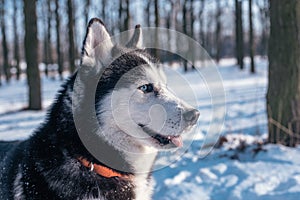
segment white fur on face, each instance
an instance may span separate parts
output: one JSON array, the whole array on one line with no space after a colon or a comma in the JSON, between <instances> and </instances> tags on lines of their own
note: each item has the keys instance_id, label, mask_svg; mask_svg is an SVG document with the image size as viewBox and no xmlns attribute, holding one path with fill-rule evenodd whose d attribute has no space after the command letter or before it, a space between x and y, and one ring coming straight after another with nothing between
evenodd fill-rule
<instances>
[{"instance_id":1,"label":"white fur on face","mask_svg":"<svg viewBox=\"0 0 300 200\"><path fill-rule=\"evenodd\" d=\"M142 67L143 75L137 78L133 78L136 74L133 69L124 75L121 79L135 80L132 83L125 87L117 84L116 88L101 101L100 120L105 130L105 138L107 138L111 145L116 146L124 151L135 152L144 152L144 146L153 147L157 149L163 148L157 141L144 132L140 125L144 126L163 136L177 136L191 127L183 118L182 113L186 110L193 108L175 96L166 86L166 77L162 69L153 64L144 55L138 55L145 60L148 65L138 67ZM157 96L154 92L144 93L138 89L139 86L151 83L157 92ZM123 84L122 80L118 82Z\"/></svg>"},{"instance_id":2,"label":"white fur on face","mask_svg":"<svg viewBox=\"0 0 300 200\"><path fill-rule=\"evenodd\" d=\"M182 117L183 112L187 110L192 109L192 107L177 97L168 89L166 77L161 67L158 68L156 65L150 64L150 66L144 66L145 74L145 79L135 85L142 84L152 83L157 92L157 96L153 93L149 93L145 94L140 91L136 91L132 96L130 100L130 112L132 117L137 124L147 125L150 129L155 131L162 135L178 135L184 131L189 125ZM142 119L147 119L147 123L146 121Z\"/></svg>"}]
</instances>

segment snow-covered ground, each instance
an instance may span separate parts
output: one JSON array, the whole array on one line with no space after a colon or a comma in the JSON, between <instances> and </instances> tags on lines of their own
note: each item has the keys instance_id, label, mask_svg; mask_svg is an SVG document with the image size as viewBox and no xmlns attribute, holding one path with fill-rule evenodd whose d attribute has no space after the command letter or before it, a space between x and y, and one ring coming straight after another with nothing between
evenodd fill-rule
<instances>
[{"instance_id":1,"label":"snow-covered ground","mask_svg":"<svg viewBox=\"0 0 300 200\"><path fill-rule=\"evenodd\" d=\"M218 69L222 77L226 95L226 116L222 134L228 139L221 147L215 148L210 155L200 159L200 149L208 127L211 122L210 114L211 110L211 100L200 95L197 100L201 114L199 121L200 131L189 148L179 161L154 172L155 183L154 200L186 199L191 200L224 200L228 199L235 200L259 199L263 200L274 199L298 200L300 195L300 148L290 148L278 145L262 145L267 137L267 123L265 99L267 83L267 60L256 58L257 74L250 75L247 65L245 70L241 71L234 65L234 61L230 59L222 60ZM43 121L46 109L50 105L61 82L43 78L42 81L44 110L39 112L27 111L18 112L22 108L26 107L27 97L26 79L19 82L12 81L9 85L0 86L0 139L4 140L21 139L27 138L32 131ZM181 76L189 80L197 79L196 73L191 72Z\"/></svg>"}]
</instances>

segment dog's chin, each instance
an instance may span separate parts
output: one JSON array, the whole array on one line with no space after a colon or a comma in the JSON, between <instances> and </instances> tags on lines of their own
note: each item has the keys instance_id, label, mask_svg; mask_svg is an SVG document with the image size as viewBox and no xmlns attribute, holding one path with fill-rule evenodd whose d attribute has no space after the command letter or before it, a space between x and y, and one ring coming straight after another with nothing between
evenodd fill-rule
<instances>
[{"instance_id":1,"label":"dog's chin","mask_svg":"<svg viewBox=\"0 0 300 200\"><path fill-rule=\"evenodd\" d=\"M176 135L167 135L159 133L146 126L139 124L139 125L146 134L150 136L149 138L145 139L145 141L146 145L160 150L167 149L179 148L183 146L183 143L182 138L180 134Z\"/></svg>"}]
</instances>

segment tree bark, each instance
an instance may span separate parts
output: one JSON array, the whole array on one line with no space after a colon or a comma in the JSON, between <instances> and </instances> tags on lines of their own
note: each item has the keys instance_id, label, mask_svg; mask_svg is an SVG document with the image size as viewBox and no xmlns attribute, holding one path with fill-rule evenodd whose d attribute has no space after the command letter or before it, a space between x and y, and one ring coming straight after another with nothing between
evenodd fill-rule
<instances>
[{"instance_id":1,"label":"tree bark","mask_svg":"<svg viewBox=\"0 0 300 200\"><path fill-rule=\"evenodd\" d=\"M67 0L68 16L68 27L69 45L69 62L71 74L72 72L73 74L76 68L75 63L75 47L74 30L74 24L73 9L73 5L72 0Z\"/></svg>"},{"instance_id":2,"label":"tree bark","mask_svg":"<svg viewBox=\"0 0 300 200\"><path fill-rule=\"evenodd\" d=\"M249 6L249 53L251 62L250 65L250 71L251 73L255 73L255 68L254 57L254 53L255 49L253 48L255 48L254 43L253 27L253 23L252 6L252 0L248 0Z\"/></svg>"},{"instance_id":3,"label":"tree bark","mask_svg":"<svg viewBox=\"0 0 300 200\"><path fill-rule=\"evenodd\" d=\"M260 38L259 47L259 55L267 56L267 52L269 33L269 20L270 22L269 13L269 1L267 0L262 0L263 3L261 4L257 2L256 3L259 9L259 12L260 20L262 24L262 30Z\"/></svg>"},{"instance_id":4,"label":"tree bark","mask_svg":"<svg viewBox=\"0 0 300 200\"><path fill-rule=\"evenodd\" d=\"M126 31L130 29L130 22L131 18L130 11L130 1L128 0L124 1L126 2L126 12L125 10L126 14L124 23L125 25L125 29Z\"/></svg>"},{"instance_id":5,"label":"tree bark","mask_svg":"<svg viewBox=\"0 0 300 200\"><path fill-rule=\"evenodd\" d=\"M43 1L43 3L42 12L44 13L43 22L44 37L43 52L43 61L45 65L45 74L47 78L49 74L49 66L52 62L51 47L51 18L52 18L51 4L50 6L51 1Z\"/></svg>"},{"instance_id":6,"label":"tree bark","mask_svg":"<svg viewBox=\"0 0 300 200\"><path fill-rule=\"evenodd\" d=\"M221 16L222 12L220 2L220 0L217 0L216 2L217 6L216 15L216 34L215 38L216 46L216 56L215 54L216 62L218 63L220 59L221 45Z\"/></svg>"},{"instance_id":7,"label":"tree bark","mask_svg":"<svg viewBox=\"0 0 300 200\"><path fill-rule=\"evenodd\" d=\"M13 19L14 38L14 55L16 71L16 79L19 80L21 72L20 65L20 61L19 44L19 38L17 26L17 12L18 14L17 0L14 0L13 3L14 12Z\"/></svg>"},{"instance_id":8,"label":"tree bark","mask_svg":"<svg viewBox=\"0 0 300 200\"><path fill-rule=\"evenodd\" d=\"M29 104L28 109L33 110L39 110L42 108L41 95L41 88L40 75L38 65L38 50L37 27L36 5L36 1L30 1L24 0L24 7L25 29L25 44L24 42L25 50L25 54L27 66L27 78L29 89Z\"/></svg>"},{"instance_id":9,"label":"tree bark","mask_svg":"<svg viewBox=\"0 0 300 200\"><path fill-rule=\"evenodd\" d=\"M124 31L123 25L124 27L123 20L123 6L122 2L124 1L120 0L119 1L118 10L118 14L119 22L118 20L119 24L118 22L119 26L119 30L120 32Z\"/></svg>"},{"instance_id":10,"label":"tree bark","mask_svg":"<svg viewBox=\"0 0 300 200\"><path fill-rule=\"evenodd\" d=\"M151 26L150 17L150 13L151 1L148 1L146 5L146 6L145 10L147 19L146 18L147 26L150 27Z\"/></svg>"},{"instance_id":11,"label":"tree bark","mask_svg":"<svg viewBox=\"0 0 300 200\"><path fill-rule=\"evenodd\" d=\"M184 3L182 13L182 15L183 19L182 17L183 27L183 32L186 36L187 34L187 18L186 20L187 16L187 8L186 3L187 5L187 0L184 0ZM187 60L184 58L183 64L184 66L184 72L187 72L188 70Z\"/></svg>"},{"instance_id":12,"label":"tree bark","mask_svg":"<svg viewBox=\"0 0 300 200\"><path fill-rule=\"evenodd\" d=\"M195 20L194 11L194 0L190 0L190 37L194 39L194 24ZM191 65L192 63L192 69L195 69L194 62L195 64L194 57L196 56L192 55L196 52L191 51L193 52L189 52L192 54L191 59L192 57L191 63L192 61Z\"/></svg>"},{"instance_id":13,"label":"tree bark","mask_svg":"<svg viewBox=\"0 0 300 200\"><path fill-rule=\"evenodd\" d=\"M47 28L47 18L45 15L44 20L43 26L44 31L43 46L43 63L45 64L45 68L44 72L46 77L48 77L48 66L49 62L48 55L48 47L49 43L47 39L48 39L47 34L48 31L47 30L48 26ZM46 12L45 10L44 12Z\"/></svg>"},{"instance_id":14,"label":"tree bark","mask_svg":"<svg viewBox=\"0 0 300 200\"><path fill-rule=\"evenodd\" d=\"M45 70L45 74L48 78L49 72L49 65L53 63L51 39L51 22L52 18L51 1L49 0L46 1L45 17L45 21L44 25L45 27L44 40L44 56Z\"/></svg>"},{"instance_id":15,"label":"tree bark","mask_svg":"<svg viewBox=\"0 0 300 200\"><path fill-rule=\"evenodd\" d=\"M103 21L105 22L106 20L106 15L105 11L106 7L106 1L108 0L102 0L102 13L101 13Z\"/></svg>"},{"instance_id":16,"label":"tree bark","mask_svg":"<svg viewBox=\"0 0 300 200\"><path fill-rule=\"evenodd\" d=\"M300 135L300 83L300 39L299 34L300 26L300 1L280 0L272 0L270 3L270 16L271 24L269 46L269 81L267 97L267 103L269 123L269 142L274 143L281 143L285 145L294 146L300 143L299 137ZM288 134L286 129L290 130L289 134ZM275 119L278 123L274 123Z\"/></svg>"},{"instance_id":17,"label":"tree bark","mask_svg":"<svg viewBox=\"0 0 300 200\"><path fill-rule=\"evenodd\" d=\"M47 49L48 57L48 62L49 64L53 64L52 48L51 35L51 27L52 13L51 4L51 0L47 0L47 38L48 46L47 44L48 50Z\"/></svg>"},{"instance_id":18,"label":"tree bark","mask_svg":"<svg viewBox=\"0 0 300 200\"><path fill-rule=\"evenodd\" d=\"M236 55L237 63L240 67L241 71L244 67L244 60L243 62L244 56L244 45L243 32L242 13L242 2L238 0L235 0L235 15L236 15L235 19L235 23L236 43Z\"/></svg>"},{"instance_id":19,"label":"tree bark","mask_svg":"<svg viewBox=\"0 0 300 200\"><path fill-rule=\"evenodd\" d=\"M5 1L3 0L1 0L1 28L2 40L3 58L3 68L7 83L9 82L11 77L10 70L9 62L8 57L9 51L8 53L7 38L6 34L5 17L5 11L4 7Z\"/></svg>"},{"instance_id":20,"label":"tree bark","mask_svg":"<svg viewBox=\"0 0 300 200\"><path fill-rule=\"evenodd\" d=\"M84 14L85 16L85 23L87 26L89 19L89 14L90 0L85 0Z\"/></svg>"},{"instance_id":21,"label":"tree bark","mask_svg":"<svg viewBox=\"0 0 300 200\"><path fill-rule=\"evenodd\" d=\"M190 0L190 37L193 38L194 38L194 24L195 20L194 11L194 0Z\"/></svg>"},{"instance_id":22,"label":"tree bark","mask_svg":"<svg viewBox=\"0 0 300 200\"><path fill-rule=\"evenodd\" d=\"M204 49L206 47L205 42L204 29L203 25L204 27L204 19L203 14L205 7L205 0L201 0L201 4L199 12L199 22L200 28L199 35L200 33L199 37L199 41L201 41L201 45L203 46Z\"/></svg>"},{"instance_id":23,"label":"tree bark","mask_svg":"<svg viewBox=\"0 0 300 200\"><path fill-rule=\"evenodd\" d=\"M63 80L63 74L62 76L63 70L63 56L62 54L60 42L61 42L60 35L60 22L59 9L59 0L55 0L55 6L56 6L55 10L56 28L56 50L57 56L58 72L61 80Z\"/></svg>"},{"instance_id":24,"label":"tree bark","mask_svg":"<svg viewBox=\"0 0 300 200\"><path fill-rule=\"evenodd\" d=\"M154 5L155 21L155 27L159 27L160 25L160 19L159 8L159 4L158 0L156 0L154 1ZM155 39L155 43L156 45L154 46L158 47L159 43L158 34L158 30L156 30ZM158 59L159 57L159 53L158 49L155 49L155 55Z\"/></svg>"}]
</instances>

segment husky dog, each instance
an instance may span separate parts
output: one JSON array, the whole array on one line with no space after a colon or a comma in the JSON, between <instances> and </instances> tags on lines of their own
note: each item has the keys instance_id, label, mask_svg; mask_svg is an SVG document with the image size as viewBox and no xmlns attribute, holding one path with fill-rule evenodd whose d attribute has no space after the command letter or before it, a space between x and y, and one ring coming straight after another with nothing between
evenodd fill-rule
<instances>
[{"instance_id":1,"label":"husky dog","mask_svg":"<svg viewBox=\"0 0 300 200\"><path fill-rule=\"evenodd\" d=\"M114 46L102 21L94 17L89 23L83 46L80 69L91 68L97 68L103 71L96 85L95 104L96 116L102 131L98 136L99 140L99 148L105 147L105 151L101 154L117 158L121 166L115 167L103 162L90 153L79 136L74 120L72 107L75 82L79 72L75 73L63 86L48 113L45 121L30 138L24 141L0 142L0 199L61 199L65 200L84 199L117 200L150 200L152 192L151 170L156 154L156 150L182 147L182 141L181 134L196 124L199 116L198 111L172 94L166 86L166 78L157 60L150 56L142 47L142 41L141 28L137 26L132 37L125 47ZM162 109L155 109L154 116L161 115L160 110L164 111L165 121L161 127L157 127L151 118L151 110L154 105L160 105ZM128 129L124 130L118 125L113 112L119 109L117 117L124 124L128 124ZM130 102L127 106L130 113L130 121L121 106L130 98ZM119 56L112 60L114 52L119 52ZM131 132L145 134L142 138ZM145 156L149 151L154 152L151 156ZM113 100L115 107L110 106ZM135 156L130 155L131 151Z\"/></svg>"}]
</instances>

